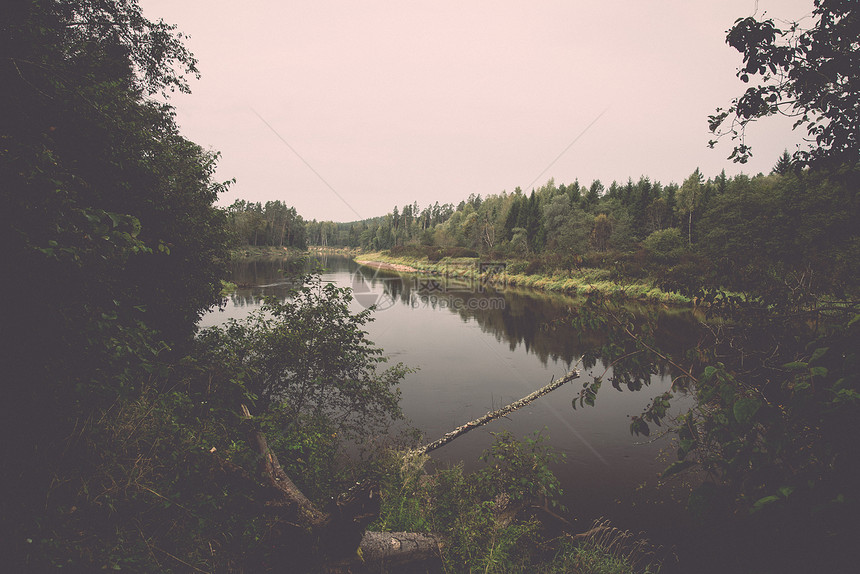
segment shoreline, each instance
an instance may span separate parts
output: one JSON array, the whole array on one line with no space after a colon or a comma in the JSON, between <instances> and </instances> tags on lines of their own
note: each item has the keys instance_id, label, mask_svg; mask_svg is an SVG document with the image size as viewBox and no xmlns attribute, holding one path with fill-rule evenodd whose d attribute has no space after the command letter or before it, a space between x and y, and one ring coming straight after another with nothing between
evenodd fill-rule
<instances>
[{"instance_id":1,"label":"shoreline","mask_svg":"<svg viewBox=\"0 0 860 574\"><path fill-rule=\"evenodd\" d=\"M549 274L529 274L508 270L517 268L516 262L505 261L506 269L503 279L504 285L576 296L588 295L596 293L613 296L620 296L633 300L683 307L695 307L693 301L683 295L663 291L649 284L643 283L618 284L605 277L607 271L599 269L573 270L556 270ZM355 262L364 266L410 274L446 275L453 278L475 279L495 281L495 277L490 277L490 272L476 273L475 265L478 260L474 258L444 258L437 262L404 257L394 257L377 252L365 254L366 258L353 258Z\"/></svg>"},{"instance_id":2,"label":"shoreline","mask_svg":"<svg viewBox=\"0 0 860 574\"><path fill-rule=\"evenodd\" d=\"M266 246L256 247L246 246L233 251L231 259L235 260L302 255L318 255L328 254L344 256L363 266L402 274L443 276L468 282L478 280L485 284L501 283L507 286L572 296L585 296L595 294L622 297L629 300L682 307L696 307L695 302L680 294L663 291L646 282L619 284L610 279L608 270L600 268L572 269L557 269L543 273L527 274L522 261L510 260L498 262L506 267L500 277L497 269L482 271L476 268L479 258L470 257L458 258L446 257L432 263L428 258L396 257L380 252L360 253L353 248L322 248L313 246L302 252L292 249Z\"/></svg>"},{"instance_id":3,"label":"shoreline","mask_svg":"<svg viewBox=\"0 0 860 574\"><path fill-rule=\"evenodd\" d=\"M383 262L379 261L352 259L357 263L364 266L380 269L389 270L405 273L420 273L420 270L405 264Z\"/></svg>"}]
</instances>

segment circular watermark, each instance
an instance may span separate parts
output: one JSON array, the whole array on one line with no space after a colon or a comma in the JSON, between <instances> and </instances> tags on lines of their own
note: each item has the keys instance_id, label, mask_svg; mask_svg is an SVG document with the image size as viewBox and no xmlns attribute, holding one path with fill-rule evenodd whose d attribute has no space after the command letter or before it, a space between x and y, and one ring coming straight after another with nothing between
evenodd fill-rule
<instances>
[{"instance_id":1,"label":"circular watermark","mask_svg":"<svg viewBox=\"0 0 860 574\"><path fill-rule=\"evenodd\" d=\"M393 292L398 291L397 287L402 287L402 279L398 277L380 277L377 269L364 267L354 270L351 279L351 287L354 299L365 309L375 308L376 311L389 309L396 304L396 298Z\"/></svg>"}]
</instances>

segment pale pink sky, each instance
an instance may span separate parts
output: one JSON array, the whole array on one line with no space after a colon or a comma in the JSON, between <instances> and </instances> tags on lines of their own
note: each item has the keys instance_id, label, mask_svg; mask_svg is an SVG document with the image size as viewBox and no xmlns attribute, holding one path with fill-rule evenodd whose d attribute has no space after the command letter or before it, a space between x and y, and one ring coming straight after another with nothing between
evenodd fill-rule
<instances>
[{"instance_id":1,"label":"pale pink sky","mask_svg":"<svg viewBox=\"0 0 860 574\"><path fill-rule=\"evenodd\" d=\"M559 183L638 179L642 174L665 183L680 182L698 166L705 175L768 172L784 148L793 150L800 137L785 119L771 118L748 130L755 157L744 167L728 162L729 140L708 150L707 116L745 90L735 75L741 55L725 44L725 32L737 18L764 12L778 20L798 20L812 12L812 0L664 0L513 2L305 1L140 0L146 16L177 24L200 62L201 80L192 82L192 94L172 98L183 133L197 143L223 153L217 177L238 181L219 203L228 204L239 198L255 201L280 200L294 206L303 217L347 221L380 215L406 203L458 202L472 193L484 195L540 186L551 176Z\"/></svg>"}]
</instances>

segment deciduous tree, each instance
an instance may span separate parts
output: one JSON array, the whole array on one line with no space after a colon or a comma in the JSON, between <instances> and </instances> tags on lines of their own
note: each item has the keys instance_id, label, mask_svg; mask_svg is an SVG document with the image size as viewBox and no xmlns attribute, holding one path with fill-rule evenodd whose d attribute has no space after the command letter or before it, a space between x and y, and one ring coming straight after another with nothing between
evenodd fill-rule
<instances>
[{"instance_id":1,"label":"deciduous tree","mask_svg":"<svg viewBox=\"0 0 860 574\"><path fill-rule=\"evenodd\" d=\"M814 0L811 25L796 21L781 29L772 19L758 18L754 16L738 19L725 37L728 44L743 54L743 66L736 72L741 81L748 83L758 76L758 83L751 86L726 109L718 109L709 119L709 128L719 137L729 135L737 142L729 158L744 164L752 154L751 146L746 143L745 132L749 123L768 116L783 114L795 118L794 128L805 128L808 146L793 153L793 161L797 166L856 164L860 159L860 87L856 81L860 74L860 44L857 39L857 31L860 27L860 7L857 2L841 0Z\"/></svg>"}]
</instances>

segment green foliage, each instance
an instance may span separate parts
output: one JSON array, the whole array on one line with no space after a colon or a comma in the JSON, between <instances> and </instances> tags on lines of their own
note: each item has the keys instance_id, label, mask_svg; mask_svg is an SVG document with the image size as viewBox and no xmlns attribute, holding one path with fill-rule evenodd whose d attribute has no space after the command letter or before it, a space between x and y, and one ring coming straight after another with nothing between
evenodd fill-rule
<instances>
[{"instance_id":1,"label":"green foliage","mask_svg":"<svg viewBox=\"0 0 860 574\"><path fill-rule=\"evenodd\" d=\"M333 432L347 434L349 438L369 438L372 433L379 432L391 418L400 416L398 384L407 371L401 363L378 373L377 367L386 362L381 351L368 340L362 328L371 318L371 309L354 314L348 309L352 297L349 290L322 281L317 273L300 278L293 296L283 301L271 299L244 321L230 320L225 327L214 327L201 332L199 341L213 372L224 379L241 381L243 389L254 402L257 412L265 412L277 406L289 427L296 427L311 421L329 421Z\"/></svg>"},{"instance_id":2,"label":"green foliage","mask_svg":"<svg viewBox=\"0 0 860 574\"><path fill-rule=\"evenodd\" d=\"M552 504L561 493L558 481L548 468L560 458L549 449L541 435L519 441L507 432L495 434L495 443L481 456L487 466L466 476L461 467L438 471L428 476L422 471L426 457L404 459L392 457L386 479L383 483L381 514L373 529L436 532L445 535L446 544L443 550L443 566L445 571L528 572L540 567L549 557L545 554L549 541L541 537L539 524L528 510L528 505L546 500Z\"/></svg>"},{"instance_id":3,"label":"green foliage","mask_svg":"<svg viewBox=\"0 0 860 574\"><path fill-rule=\"evenodd\" d=\"M830 167L843 165L854 166L860 159L860 145L857 135L860 130L860 91L853 81L860 63L860 51L857 44L858 8L856 3L837 0L815 0L810 27L805 21L789 23L786 29L778 28L773 19L758 19L754 16L738 19L727 34L726 42L743 54L743 65L737 73L741 81L747 84L756 74L761 77L758 85L752 85L725 110L719 108L709 119L710 130L720 137L728 133L737 142L730 158L745 163L751 154L751 147L745 142L745 128L751 121L779 113L796 118L794 128L804 126L809 148L797 150L792 158L796 166Z\"/></svg>"},{"instance_id":4,"label":"green foliage","mask_svg":"<svg viewBox=\"0 0 860 574\"><path fill-rule=\"evenodd\" d=\"M786 149L783 153L779 158L777 162L774 166L771 172L772 174L785 175L791 173L793 169L792 162L792 158Z\"/></svg>"},{"instance_id":5,"label":"green foliage","mask_svg":"<svg viewBox=\"0 0 860 574\"><path fill-rule=\"evenodd\" d=\"M188 334L201 309L218 301L219 262L225 257L222 215L211 205L224 186L210 181L217 157L179 136L170 107L145 98L149 94L188 87L179 72L196 73L196 63L169 26L146 20L135 3L83 2L37 2L9 12L10 57L3 60L4 108L10 121L3 123L2 204L11 225L4 229L3 242L13 261L41 287L33 293L33 301L60 301L56 308L67 309L114 300L129 308L146 309L145 321L173 337ZM65 278L60 293L44 284L50 276ZM99 289L92 289L90 275L100 275Z\"/></svg>"},{"instance_id":6,"label":"green foliage","mask_svg":"<svg viewBox=\"0 0 860 574\"><path fill-rule=\"evenodd\" d=\"M684 473L693 486L688 498L688 510L709 524L729 525L737 532L773 529L775 543L760 552L761 562L806 560L808 550L825 546L834 552L827 558L836 564L845 559L850 532L857 528L857 510L860 506L854 485L860 482L860 458L853 428L860 415L860 382L857 366L860 337L860 317L850 303L835 303L823 309L808 307L803 293L790 303L769 298L770 307L762 311L760 301L713 293L703 298L721 308L721 316L686 335L699 342L687 353L659 346L653 334L659 328L659 316L634 319L613 301L596 295L572 317L582 329L599 329L607 335L607 343L582 357L586 368L601 359L613 369L609 380L625 383L633 391L647 384L651 373L667 373L673 376L673 390L655 397L640 416L631 417L631 433L647 436L668 421L677 441L677 458L662 474L665 481ZM673 395L692 393L696 400L693 409L673 420L667 416ZM595 404L605 375L586 382L574 406Z\"/></svg>"},{"instance_id":7,"label":"green foliage","mask_svg":"<svg viewBox=\"0 0 860 574\"><path fill-rule=\"evenodd\" d=\"M621 288L631 296L685 303L706 300L700 289L731 291L740 296L787 300L802 292L813 298L850 296L856 289L860 244L852 224L860 215L856 195L857 169L844 168L827 173L823 171L728 177L723 172L711 180L695 169L682 186L652 182L646 177L620 185L614 181L607 191L596 181L589 201L573 204L567 187L549 183L527 196L521 193L489 195L474 206L470 203L437 223L446 246L433 245L436 229L431 218L410 219L417 205L399 215L399 223L419 221L419 233L406 235L389 251L395 257L427 258L431 262L441 261L450 250L462 249L490 260L508 260L508 276L519 285L547 288L565 273L591 268L609 271L609 277L591 286L605 293ZM575 275L572 287L552 287L571 292L585 291ZM339 235L365 223L339 224ZM415 261L408 264L420 267L425 262Z\"/></svg>"},{"instance_id":8,"label":"green foliage","mask_svg":"<svg viewBox=\"0 0 860 574\"><path fill-rule=\"evenodd\" d=\"M430 508L441 511L430 499L430 492L428 478L424 471L424 466L429 458L425 455L415 456L396 452L391 450L383 461L384 467L381 485L381 507L379 517L371 528L380 531L428 532L432 529L427 517ZM461 483L465 480L461 471L456 477Z\"/></svg>"},{"instance_id":9,"label":"green foliage","mask_svg":"<svg viewBox=\"0 0 860 574\"><path fill-rule=\"evenodd\" d=\"M289 207L280 201L269 201L264 204L247 202L243 200L236 200L226 211L230 228L237 242L242 245L255 246L264 245L282 247L293 247L297 249L305 249L307 245L307 234L306 225L302 217L298 215L294 207ZM329 245L324 232L320 245Z\"/></svg>"},{"instance_id":10,"label":"green foliage","mask_svg":"<svg viewBox=\"0 0 860 574\"><path fill-rule=\"evenodd\" d=\"M4 300L15 302L4 316L4 332L14 333L4 346L5 399L16 407L0 422L3 435L1 482L15 494L0 501L0 544L11 547L10 561L22 557L22 529L46 532L38 526L51 485L91 472L95 463L81 444L100 430L107 410L137 398L165 374L168 354L180 355L202 311L219 302L227 236L222 213L211 205L226 185L211 181L217 157L179 135L172 108L159 99L171 90L188 91L184 75L196 75L196 62L171 26L144 18L136 2L53 1L13 2L4 10L0 67L4 116L0 131L0 206L5 222L0 231L8 269L13 270L17 279L4 282Z\"/></svg>"},{"instance_id":11,"label":"green foliage","mask_svg":"<svg viewBox=\"0 0 860 574\"><path fill-rule=\"evenodd\" d=\"M245 553L262 552L257 541L266 527L260 507L251 498L247 485L224 473L221 456L210 451L228 450L226 445L242 440L234 426L231 433L225 428L226 421L218 410L201 409L206 403L187 393L187 382L171 377L168 391L160 386L168 382L159 376L155 385L146 385L134 396L121 400L80 429L77 440L65 444L72 459L54 467L58 479L45 494L49 504L38 510L23 526L20 536L33 541L18 549L31 571L45 571L57 568L74 571L94 571L106 568L140 571L183 571L190 567L207 569L218 563L228 569ZM138 365L137 377L146 379L144 365Z\"/></svg>"},{"instance_id":12,"label":"green foliage","mask_svg":"<svg viewBox=\"0 0 860 574\"><path fill-rule=\"evenodd\" d=\"M684 249L684 241L678 228L669 228L668 229L658 230L648 235L643 242L643 246L648 252L650 256L660 263L665 263L674 261L678 259Z\"/></svg>"},{"instance_id":13,"label":"green foliage","mask_svg":"<svg viewBox=\"0 0 860 574\"><path fill-rule=\"evenodd\" d=\"M700 221L701 250L712 262L715 278L709 283L720 282L717 286L764 296L774 302L786 302L804 293L812 298L830 295L842 296L857 288L856 279L860 274L860 246L853 223L860 214L856 183L858 175L853 169L826 175L819 172L734 180L723 195L714 198Z\"/></svg>"},{"instance_id":14,"label":"green foliage","mask_svg":"<svg viewBox=\"0 0 860 574\"><path fill-rule=\"evenodd\" d=\"M92 416L64 442L63 458L49 468L57 478L47 491L48 506L40 507L15 535L15 541L33 540L17 550L21 560L38 570L59 567L80 571L96 570L105 565L139 571L232 570L266 565L273 550L268 537L274 525L265 508L266 496L255 480L258 459L246 443L247 430L237 412L241 404L252 404L260 414L255 419L291 477L320 506L358 479L379 474L370 466L345 456L345 447L369 441L392 419L400 416L394 384L404 375L401 365L377 374L380 355L359 329L368 319L367 314L348 314L349 293L320 284L318 276L310 276L289 302L266 308L265 316L204 332L188 355L167 361L145 339L113 338L131 350L117 353L128 386L122 396L110 395L112 403L91 401L106 391L102 382L94 378L78 395ZM299 347L287 334L290 329L307 337ZM301 394L305 401L300 409L295 398ZM271 387L259 391L262 380Z\"/></svg>"},{"instance_id":15,"label":"green foliage","mask_svg":"<svg viewBox=\"0 0 860 574\"><path fill-rule=\"evenodd\" d=\"M547 247L553 251L581 253L587 250L590 232L593 225L593 218L578 208L578 204L572 203L568 195L564 194L553 198L544 208L544 224L546 229Z\"/></svg>"},{"instance_id":16,"label":"green foliage","mask_svg":"<svg viewBox=\"0 0 860 574\"><path fill-rule=\"evenodd\" d=\"M613 219L604 214L600 214L595 217L591 235L591 245L598 251L606 251L609 246L609 242L613 231L614 223Z\"/></svg>"},{"instance_id":17,"label":"green foliage","mask_svg":"<svg viewBox=\"0 0 860 574\"><path fill-rule=\"evenodd\" d=\"M364 432L399 414L394 386L405 370L399 366L377 374L380 355L360 330L369 317L348 315L348 294L317 283L300 287L293 301L267 306L268 317L195 342L192 337L199 314L220 301L229 234L226 213L211 205L226 185L211 181L217 157L180 136L171 107L151 96L188 88L182 74L196 74L196 63L172 27L144 19L136 2L46 1L13 3L4 13L0 74L4 120L0 129L0 205L9 224L0 229L7 264L20 279L4 283L6 299L16 301L4 318L4 330L15 333L4 348L5 398L16 407L3 418L2 484L15 494L0 501L0 549L7 569L22 571L125 569L131 571L236 571L252 558L265 562L268 521L253 475L257 464L244 442L246 434L236 413L241 403L270 407L259 419L290 470L314 485L308 492L321 498L331 494L352 470L341 465L344 441L365 422ZM277 362L273 380L263 378L265 359ZM289 324L306 340L291 335Z\"/></svg>"},{"instance_id":18,"label":"green foliage","mask_svg":"<svg viewBox=\"0 0 860 574\"><path fill-rule=\"evenodd\" d=\"M606 520L596 520L585 539L576 543L566 539L562 541L553 559L537 568L536 572L551 574L571 573L584 574L632 574L637 573L648 574L660 572L659 562L655 560L653 549L647 540L635 536L631 533L614 527Z\"/></svg>"},{"instance_id":19,"label":"green foliage","mask_svg":"<svg viewBox=\"0 0 860 574\"><path fill-rule=\"evenodd\" d=\"M561 492L560 484L549 468L550 465L558 462L560 457L545 444L545 437L538 433L534 438L527 437L520 441L507 431L494 434L495 442L480 458L487 465L476 473L477 485L485 497L499 496L504 493L514 501L534 500L545 497L554 504Z\"/></svg>"},{"instance_id":20,"label":"green foliage","mask_svg":"<svg viewBox=\"0 0 860 574\"><path fill-rule=\"evenodd\" d=\"M697 392L700 408L686 420L680 435L684 457L692 449L698 449L699 464L713 476L719 477L738 502L754 512L778 502L788 504L791 511L834 526L833 519L859 504L850 485L860 476L855 460L857 449L850 438L852 421L860 414L860 380L857 375L857 351L860 335L857 324L847 320L835 322L803 339L804 344L778 356L792 361L765 364L753 371L719 363L704 369Z\"/></svg>"}]
</instances>

